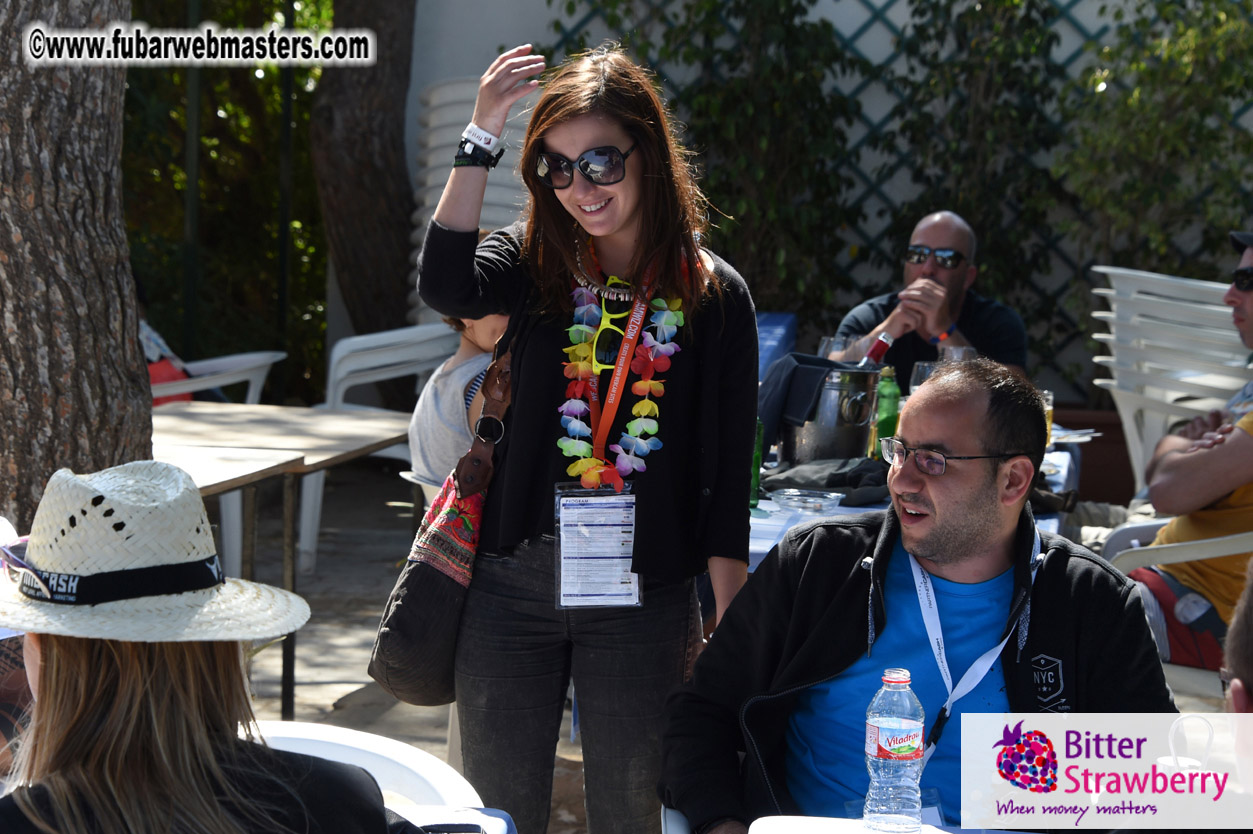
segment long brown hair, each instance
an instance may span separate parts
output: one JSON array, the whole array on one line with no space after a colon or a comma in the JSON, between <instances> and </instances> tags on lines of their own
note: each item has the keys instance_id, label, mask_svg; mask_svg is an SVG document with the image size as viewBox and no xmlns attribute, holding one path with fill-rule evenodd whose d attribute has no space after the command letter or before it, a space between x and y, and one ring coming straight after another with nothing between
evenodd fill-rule
<instances>
[{"instance_id":1,"label":"long brown hair","mask_svg":"<svg viewBox=\"0 0 1253 834\"><path fill-rule=\"evenodd\" d=\"M586 235L550 190L539 181L536 167L546 131L581 115L601 115L620 124L638 146L627 163L643 165L641 196L641 241L629 269L637 294L646 269L655 268L654 291L657 296L682 298L685 313L693 315L706 289L719 290L702 265L697 240L707 227L707 201L697 185L688 152L678 141L676 128L659 96L653 74L633 62L617 44L607 44L569 59L547 81L531 116L520 162L523 179L529 191L526 212L528 222L523 251L539 290L541 306L547 310L570 309L570 279L576 267L576 254L585 244Z\"/></svg>"},{"instance_id":2,"label":"long brown hair","mask_svg":"<svg viewBox=\"0 0 1253 834\"><path fill-rule=\"evenodd\" d=\"M21 810L43 830L65 834L90 831L105 834L167 834L171 832L239 833L249 829L280 830L265 808L242 796L234 785L242 774L270 779L249 756L260 747L239 737L241 725L251 740L255 725L239 641L142 643L41 634L38 689L29 728L21 735L16 760L16 783L24 788L36 786L46 793L39 801L27 790L17 789L14 797ZM230 805L241 820L227 813L223 803Z\"/></svg>"}]
</instances>

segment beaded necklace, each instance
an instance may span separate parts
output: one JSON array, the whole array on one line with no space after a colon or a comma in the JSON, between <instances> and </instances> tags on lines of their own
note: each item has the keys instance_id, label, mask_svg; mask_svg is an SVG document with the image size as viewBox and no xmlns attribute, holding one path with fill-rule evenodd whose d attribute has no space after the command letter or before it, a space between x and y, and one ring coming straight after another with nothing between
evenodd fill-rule
<instances>
[{"instance_id":1,"label":"beaded necklace","mask_svg":"<svg viewBox=\"0 0 1253 834\"><path fill-rule=\"evenodd\" d=\"M610 321L626 314L606 312L604 300L626 302L634 296L629 284L613 275L603 284L576 273L576 285L572 288L573 325L567 330L572 346L564 349L570 360L562 364L567 379L566 400L558 409L567 436L556 441L564 456L577 459L567 467L567 475L579 478L582 486L591 489L607 484L620 493L624 485L623 478L647 468L643 458L664 445L657 436L659 411L657 400L665 394L664 379L655 379L655 374L667 372L680 347L674 340L684 320L680 298L636 300L632 320L643 313L645 305L649 312L649 324L644 327L628 367L640 378L631 385L631 392L640 398L630 409L635 418L627 423L618 443L607 446L616 456L613 464L606 463L606 455L589 441L601 420L597 372L602 367L594 354L598 338L606 329L623 330ZM594 269L601 272L590 240L588 246ZM603 427L597 436L602 437L608 432ZM618 353L629 343L624 339ZM682 273L687 274L686 261Z\"/></svg>"},{"instance_id":2,"label":"beaded necklace","mask_svg":"<svg viewBox=\"0 0 1253 834\"><path fill-rule=\"evenodd\" d=\"M576 258L577 270L574 274L575 280L584 288L591 291L600 297L615 301L629 301L632 296L632 291L628 284L625 288L608 286L592 277L588 273L582 262L581 247L576 250ZM592 258L596 258L592 250ZM595 264L599 273L599 265ZM589 250L591 245L589 241Z\"/></svg>"}]
</instances>

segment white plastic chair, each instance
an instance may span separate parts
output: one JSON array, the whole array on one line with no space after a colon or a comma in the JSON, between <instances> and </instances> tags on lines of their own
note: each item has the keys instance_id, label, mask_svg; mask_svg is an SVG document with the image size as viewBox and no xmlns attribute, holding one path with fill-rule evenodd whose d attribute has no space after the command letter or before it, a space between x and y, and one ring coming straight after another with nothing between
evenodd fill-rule
<instances>
[{"instance_id":1,"label":"white plastic chair","mask_svg":"<svg viewBox=\"0 0 1253 834\"><path fill-rule=\"evenodd\" d=\"M446 763L426 752L397 740L374 734L335 726L302 722L264 720L257 722L264 741L274 749L311 755L360 767L372 775L383 792L386 807L414 822L451 821L450 811L464 809L465 821L480 824L486 830L505 831L503 821L473 811L483 807L482 800L469 782ZM439 810L432 812L430 806L439 806Z\"/></svg>"},{"instance_id":2,"label":"white plastic chair","mask_svg":"<svg viewBox=\"0 0 1253 834\"><path fill-rule=\"evenodd\" d=\"M1119 357L1095 356L1092 361L1106 370L1118 388L1134 392L1176 406L1187 406L1189 413L1202 413L1209 410L1224 408L1233 394L1245 386L1250 377L1240 375L1243 369L1238 368L1212 373L1207 370L1214 367L1198 359L1194 364L1207 371L1190 371L1183 368L1187 361L1165 363L1158 359L1137 363L1123 350Z\"/></svg>"},{"instance_id":3,"label":"white plastic chair","mask_svg":"<svg viewBox=\"0 0 1253 834\"><path fill-rule=\"evenodd\" d=\"M1109 278L1112 288L1093 288L1092 295L1109 303L1110 310L1092 314L1110 330L1094 337L1107 346L1110 356L1095 356L1093 361L1107 370L1111 378L1094 380L1096 385L1110 391L1121 419L1137 491L1144 487L1144 468L1158 442L1174 422L1205 414L1212 409L1223 407L1231 395L1253 377L1253 370L1243 365L1244 350L1231 321L1231 310L1221 302L1228 287L1222 284L1100 265L1092 270Z\"/></svg>"},{"instance_id":4,"label":"white plastic chair","mask_svg":"<svg viewBox=\"0 0 1253 834\"><path fill-rule=\"evenodd\" d=\"M1122 380L1098 379L1092 382L1111 394L1120 417L1135 485L1135 492L1140 492L1145 487L1144 472L1158 441L1168 432L1174 423L1195 417L1207 415L1212 407L1221 406L1222 401L1213 399L1194 402L1171 400L1159 395L1147 395L1124 385Z\"/></svg>"},{"instance_id":5,"label":"white plastic chair","mask_svg":"<svg viewBox=\"0 0 1253 834\"><path fill-rule=\"evenodd\" d=\"M315 407L341 409L367 409L371 407L345 403L345 394L354 387L389 379L417 376L421 386L427 376L456 351L460 340L460 336L442 321L340 339L333 347L329 361L325 403ZM302 477L298 565L301 572L310 573L315 569L325 473L316 471ZM411 457L407 442L381 451L376 454L410 463Z\"/></svg>"},{"instance_id":6,"label":"white plastic chair","mask_svg":"<svg viewBox=\"0 0 1253 834\"><path fill-rule=\"evenodd\" d=\"M1103 551L1114 565L1125 574L1138 568L1155 565L1172 564L1239 554L1253 551L1253 531L1184 543L1136 547L1130 546L1130 540L1135 539L1144 544L1150 543L1165 520L1124 524L1115 529L1106 543ZM1168 663L1163 663L1167 681L1173 690L1182 694L1221 700L1224 696L1218 673L1210 670Z\"/></svg>"},{"instance_id":7,"label":"white plastic chair","mask_svg":"<svg viewBox=\"0 0 1253 834\"><path fill-rule=\"evenodd\" d=\"M1222 299L1228 288L1227 284L1216 282L1193 279L1107 265L1092 266L1092 271L1105 276L1109 281L1112 289L1120 296L1141 294L1162 296L1168 298L1211 304L1222 305Z\"/></svg>"},{"instance_id":8,"label":"white plastic chair","mask_svg":"<svg viewBox=\"0 0 1253 834\"><path fill-rule=\"evenodd\" d=\"M150 387L154 398L189 394L221 387L241 382L247 382L244 404L259 404L264 383L273 364L286 358L287 354L281 351L260 351L228 355L183 363L190 378L154 384ZM234 490L218 496L220 521L219 533L221 553L224 568L229 575L238 576L241 572L243 515L241 490Z\"/></svg>"},{"instance_id":9,"label":"white plastic chair","mask_svg":"<svg viewBox=\"0 0 1253 834\"><path fill-rule=\"evenodd\" d=\"M248 385L244 403L255 404L259 402L265 380L273 364L286 358L287 353L279 351L261 351L235 354L184 363L189 379L158 383L151 385L154 398L198 392L246 381Z\"/></svg>"},{"instance_id":10,"label":"white plastic chair","mask_svg":"<svg viewBox=\"0 0 1253 834\"><path fill-rule=\"evenodd\" d=\"M1090 291L1094 297L1106 300L1117 321L1132 321L1139 318L1219 328L1232 328L1230 308L1220 303L1210 303L1148 294L1120 295L1111 289L1095 288Z\"/></svg>"},{"instance_id":11,"label":"white plastic chair","mask_svg":"<svg viewBox=\"0 0 1253 834\"><path fill-rule=\"evenodd\" d=\"M684 815L676 809L664 806L661 808L661 830L662 834L690 834L691 830L690 823Z\"/></svg>"},{"instance_id":12,"label":"white plastic chair","mask_svg":"<svg viewBox=\"0 0 1253 834\"><path fill-rule=\"evenodd\" d=\"M1141 345L1152 345L1170 349L1189 350L1193 349L1220 356L1225 360L1248 352L1243 346L1238 332L1233 327L1219 328L1203 328L1175 321L1138 317L1119 319L1113 311L1097 310L1091 316L1104 326L1105 332L1096 334L1118 341Z\"/></svg>"}]
</instances>

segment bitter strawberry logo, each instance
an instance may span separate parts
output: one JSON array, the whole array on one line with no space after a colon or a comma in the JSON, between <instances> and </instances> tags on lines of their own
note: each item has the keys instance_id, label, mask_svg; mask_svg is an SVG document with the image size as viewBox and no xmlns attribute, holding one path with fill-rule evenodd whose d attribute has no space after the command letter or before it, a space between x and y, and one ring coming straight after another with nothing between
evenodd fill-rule
<instances>
[{"instance_id":1,"label":"bitter strawberry logo","mask_svg":"<svg viewBox=\"0 0 1253 834\"><path fill-rule=\"evenodd\" d=\"M1034 730L1022 733L1022 720L1012 730L1005 724L1002 740L992 746L1002 748L997 757L997 770L1001 777L1023 790L1036 793L1048 793L1057 789L1057 759L1053 744L1044 733Z\"/></svg>"}]
</instances>

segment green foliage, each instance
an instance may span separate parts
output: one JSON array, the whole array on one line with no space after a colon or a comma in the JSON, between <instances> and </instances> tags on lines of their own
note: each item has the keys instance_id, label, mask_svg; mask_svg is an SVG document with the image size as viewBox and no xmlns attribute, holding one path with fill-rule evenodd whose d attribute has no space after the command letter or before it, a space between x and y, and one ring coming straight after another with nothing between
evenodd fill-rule
<instances>
[{"instance_id":1,"label":"green foliage","mask_svg":"<svg viewBox=\"0 0 1253 834\"><path fill-rule=\"evenodd\" d=\"M1049 0L913 0L911 21L896 44L905 59L905 71L890 73L883 80L903 97L892 113L899 126L877 137L876 146L890 153L889 162L877 172L881 180L901 165L909 165L919 193L895 210L888 234L890 253L903 252L915 223L930 212L951 209L967 219L978 236L978 292L1000 298L1022 312L1030 328L1035 356L1052 359L1056 313L1048 296L1031 292L1032 278L1049 272L1049 215L1064 195L1042 159L1058 144L1062 133L1049 116L1064 71L1050 59L1059 36L1049 27L1057 12Z\"/></svg>"},{"instance_id":2,"label":"green foliage","mask_svg":"<svg viewBox=\"0 0 1253 834\"><path fill-rule=\"evenodd\" d=\"M1249 160L1253 158L1253 134L1233 123L1233 118L1253 100L1253 0L1137 0L1129 10L1101 8L1117 27L1107 46L1089 45L1093 63L1065 90L1064 111L1072 144L1060 155L1054 168L1077 198L1083 217L1066 228L1096 261L1199 278L1221 278L1231 258L1215 263L1204 256L1227 253L1226 232L1248 221ZM1200 235L1198 254L1179 249L1179 240L1195 239Z\"/></svg>"},{"instance_id":3,"label":"green foliage","mask_svg":"<svg viewBox=\"0 0 1253 834\"><path fill-rule=\"evenodd\" d=\"M284 349L290 356L271 372L270 384L283 377L287 396L314 403L322 398L326 254L310 156L308 123L311 97L321 71L315 67L294 67L293 136L293 176L287 310L279 310L278 233L282 94L278 67L200 67L199 231L194 255L200 271L197 297L192 301L197 325L189 346L184 326L183 268L184 198L188 183L184 166L187 137L187 67L129 68L124 118L123 176L125 212L133 269L148 298L148 319L180 355L192 359L250 350ZM281 18L283 3L272 0L202 0L202 17L230 28L262 28ZM187 28L185 7L156 0L134 0L132 18L155 28ZM296 2L296 29L331 29L330 0Z\"/></svg>"},{"instance_id":4,"label":"green foliage","mask_svg":"<svg viewBox=\"0 0 1253 834\"><path fill-rule=\"evenodd\" d=\"M831 316L835 292L852 284L834 265L846 248L840 232L862 216L845 196L850 190L849 129L860 110L858 102L841 91L839 82L872 70L864 61L843 49L830 22L809 16L817 0L687 0L666 5L639 0L580 0L580 4L601 13L610 27L619 31L627 19L637 21L623 40L641 61L668 69L675 109L688 125L687 140L703 170L702 185L715 210L708 245L732 262L748 281L759 309L804 310L809 321ZM563 8L572 15L577 5L571 0Z\"/></svg>"}]
</instances>

